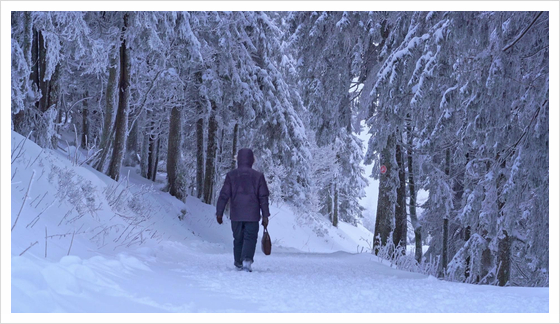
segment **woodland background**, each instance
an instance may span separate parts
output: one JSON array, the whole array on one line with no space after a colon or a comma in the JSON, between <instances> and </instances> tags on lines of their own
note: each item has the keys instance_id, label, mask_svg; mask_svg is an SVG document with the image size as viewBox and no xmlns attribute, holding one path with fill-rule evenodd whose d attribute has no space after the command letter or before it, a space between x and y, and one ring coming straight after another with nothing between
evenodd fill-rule
<instances>
[{"instance_id":1,"label":"woodland background","mask_svg":"<svg viewBox=\"0 0 560 324\"><path fill-rule=\"evenodd\" d=\"M380 180L375 229L374 252L389 247L395 256L404 253L407 242L416 245L414 258L419 264L436 261L441 278L471 283L530 286L547 286L549 266L549 99L549 12L296 12L148 12L11 12L11 128L45 148L55 148L64 140L89 152L88 165L118 180L121 166L137 166L141 176L154 180L157 172L167 173L167 190L181 200L191 195L213 205L225 174L235 166L234 155L239 148L252 147L256 156L256 168L265 173L273 202L289 203L303 214L323 215L336 227L339 222L360 223L363 209L358 203L368 182L359 162L373 163L373 177ZM369 143L363 143L356 137L364 120L372 133ZM416 200L419 189L429 192L429 199L420 206ZM388 169L383 175L379 172L381 164ZM422 245L431 246L422 254Z\"/></svg>"}]
</instances>

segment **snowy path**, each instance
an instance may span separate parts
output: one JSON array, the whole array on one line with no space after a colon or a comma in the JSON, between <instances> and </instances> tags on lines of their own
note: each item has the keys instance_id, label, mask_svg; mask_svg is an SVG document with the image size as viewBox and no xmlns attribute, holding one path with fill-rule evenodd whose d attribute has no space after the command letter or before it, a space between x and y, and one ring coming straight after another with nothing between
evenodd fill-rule
<instances>
[{"instance_id":1,"label":"snowy path","mask_svg":"<svg viewBox=\"0 0 560 324\"><path fill-rule=\"evenodd\" d=\"M271 256L257 255L253 273L239 272L232 265L231 254L218 247L209 253L194 250L182 244L168 242L156 249L146 248L137 251L137 255L98 256L84 260L77 257L65 257L58 263L39 270L45 280L45 285L38 278L34 283L37 287L35 296L29 296L29 290L17 284L19 275L29 279L30 265L21 258L15 257L12 262L13 296L17 296L13 311L25 311L26 305L34 305L41 296L48 295L67 312L201 312L205 313L242 312L258 313L262 312L289 313L308 312L327 313L346 312L356 313L369 312L396 313L419 312L548 312L548 288L531 289L529 295L527 288L504 288L444 282L431 277L392 269L376 261L376 257L370 254L355 255L341 252L331 254L275 253ZM49 306L60 307L46 303L44 311L54 311ZM21 273L25 265L26 271Z\"/></svg>"},{"instance_id":2,"label":"snowy path","mask_svg":"<svg viewBox=\"0 0 560 324\"><path fill-rule=\"evenodd\" d=\"M184 203L157 188L147 189L154 183L140 177L133 169L123 169L133 187L123 197L121 213L138 217L152 215L143 228L127 231L127 222L116 215L109 202L114 201L119 184L88 167L75 166L60 152L45 152L33 143L27 142L25 149L12 166L11 219L3 218L3 228L11 228L18 219L19 206L26 207L13 231L6 233L11 242L11 252L1 254L11 261L11 296L2 294L2 300L11 299L11 313L35 313L39 318L13 319L17 322L43 322L43 313L136 313L143 321L147 313L345 313L422 313L482 313L495 312L518 313L547 313L549 309L549 289L481 286L444 281L418 274L395 270L383 264L372 254L347 254L370 247L372 233L363 227L340 223L338 227L332 227L326 218L296 215L288 206L271 206L272 215L269 227L274 244L272 256L264 256L258 247L253 273L239 272L233 268L230 222L226 217L223 225L218 225L214 219L215 208L189 196ZM82 201L95 202L96 212L86 214L73 222L62 222L75 211L86 208ZM37 166L37 176L29 193L31 199L24 204L32 169L26 167L41 153L44 157ZM24 140L22 136L12 132L12 148ZM141 244L132 240L138 232L147 234ZM10 285L3 275L2 288ZM111 227L123 229L119 231L105 231ZM532 317L543 314L524 314ZM434 322L432 316L427 321Z\"/></svg>"}]
</instances>

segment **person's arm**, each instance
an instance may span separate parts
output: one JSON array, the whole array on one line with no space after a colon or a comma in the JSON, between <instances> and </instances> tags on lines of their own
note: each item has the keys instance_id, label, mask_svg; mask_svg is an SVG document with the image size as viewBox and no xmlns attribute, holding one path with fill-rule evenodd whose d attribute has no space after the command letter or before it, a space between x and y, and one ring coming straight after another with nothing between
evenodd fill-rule
<instances>
[{"instance_id":1,"label":"person's arm","mask_svg":"<svg viewBox=\"0 0 560 324\"><path fill-rule=\"evenodd\" d=\"M270 217L269 206L269 202L268 200L269 196L269 192L264 175L261 175L260 180L259 178L258 195L259 201L261 212L262 210L263 222L265 217L268 220L269 215Z\"/></svg>"},{"instance_id":2,"label":"person's arm","mask_svg":"<svg viewBox=\"0 0 560 324\"><path fill-rule=\"evenodd\" d=\"M231 196L231 182L228 174L226 177L217 202L216 213L217 218L219 223L221 224L221 220L223 216L223 214L226 205Z\"/></svg>"}]
</instances>

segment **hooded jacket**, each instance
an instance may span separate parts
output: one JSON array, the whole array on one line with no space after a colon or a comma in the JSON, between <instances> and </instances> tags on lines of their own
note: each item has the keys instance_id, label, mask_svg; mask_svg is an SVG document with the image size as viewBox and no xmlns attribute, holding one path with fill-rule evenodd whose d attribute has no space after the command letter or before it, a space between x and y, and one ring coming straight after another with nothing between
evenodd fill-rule
<instances>
[{"instance_id":1,"label":"hooded jacket","mask_svg":"<svg viewBox=\"0 0 560 324\"><path fill-rule=\"evenodd\" d=\"M231 199L230 214L231 221L259 221L261 217L261 210L263 218L270 216L268 199L269 191L263 173L257 171L251 168L254 162L254 156L252 150L247 148L240 149L237 156L238 168L227 173L225 180L218 199L217 206L216 215L222 217L227 202Z\"/></svg>"}]
</instances>

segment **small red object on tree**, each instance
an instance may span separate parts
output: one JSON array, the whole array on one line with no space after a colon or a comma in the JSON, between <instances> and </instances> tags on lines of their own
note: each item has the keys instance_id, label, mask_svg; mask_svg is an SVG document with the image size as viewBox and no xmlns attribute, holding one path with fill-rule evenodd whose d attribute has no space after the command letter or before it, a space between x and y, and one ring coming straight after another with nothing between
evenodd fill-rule
<instances>
[{"instance_id":1,"label":"small red object on tree","mask_svg":"<svg viewBox=\"0 0 560 324\"><path fill-rule=\"evenodd\" d=\"M380 170L381 174L385 174L387 170L386 166L384 165L383 164L380 168Z\"/></svg>"}]
</instances>

